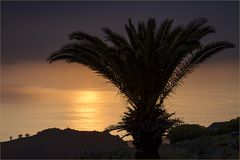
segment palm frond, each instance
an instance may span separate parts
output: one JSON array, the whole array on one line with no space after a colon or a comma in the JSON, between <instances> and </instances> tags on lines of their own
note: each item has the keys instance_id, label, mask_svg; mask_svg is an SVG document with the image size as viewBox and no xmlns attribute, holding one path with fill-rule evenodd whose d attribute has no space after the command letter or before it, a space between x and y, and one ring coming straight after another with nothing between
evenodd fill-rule
<instances>
[{"instance_id":1,"label":"palm frond","mask_svg":"<svg viewBox=\"0 0 240 160\"><path fill-rule=\"evenodd\" d=\"M180 80L184 77L186 77L189 73L193 72L195 68L199 66L202 62L206 61L206 60L220 51L229 48L233 48L234 46L232 43L223 41L218 41L220 42L214 42L209 44L195 52L191 55L187 57L187 58L183 60L173 73L167 84L165 93L164 94L165 97L170 93L173 88L178 86L181 82Z\"/></svg>"},{"instance_id":2,"label":"palm frond","mask_svg":"<svg viewBox=\"0 0 240 160\"><path fill-rule=\"evenodd\" d=\"M106 34L105 39L106 37L106 41L110 41L111 43L115 45L115 47L119 48L120 49L126 47L130 46L129 45L126 39L120 34L114 32L110 29L108 27L104 27L103 29L102 27L103 32Z\"/></svg>"}]
</instances>

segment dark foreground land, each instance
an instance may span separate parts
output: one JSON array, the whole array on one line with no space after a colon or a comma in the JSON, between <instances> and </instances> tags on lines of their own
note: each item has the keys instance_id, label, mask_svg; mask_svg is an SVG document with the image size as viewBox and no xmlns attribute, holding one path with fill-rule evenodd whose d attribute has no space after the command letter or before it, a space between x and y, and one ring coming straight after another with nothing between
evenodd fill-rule
<instances>
[{"instance_id":1,"label":"dark foreground land","mask_svg":"<svg viewBox=\"0 0 240 160\"><path fill-rule=\"evenodd\" d=\"M225 135L209 136L203 137L190 140L186 140L181 142L178 142L175 144L162 145L160 148L160 152L161 158L166 159L240 159L239 154L239 135L235 136L224 134Z\"/></svg>"},{"instance_id":2,"label":"dark foreground land","mask_svg":"<svg viewBox=\"0 0 240 160\"><path fill-rule=\"evenodd\" d=\"M14 140L1 143L1 158L6 159L67 159L90 158L117 158L119 157L126 158L131 156L129 150L131 150L128 146L127 142L124 141L117 136L112 135L107 132L85 131L79 131L71 129L66 129L62 130L55 128L40 131L35 135L29 137L19 138Z\"/></svg>"},{"instance_id":3,"label":"dark foreground land","mask_svg":"<svg viewBox=\"0 0 240 160\"><path fill-rule=\"evenodd\" d=\"M113 136L107 132L96 132L78 131L70 129L62 130L55 128L42 131L33 136L21 138L5 142L1 142L1 159L80 159L84 158L95 159L130 159L134 158L135 148L130 148L128 144L117 136ZM239 135L222 134L224 135L206 136L189 140L186 140L172 144L162 144L159 151L162 159L167 159L239 159Z\"/></svg>"}]
</instances>

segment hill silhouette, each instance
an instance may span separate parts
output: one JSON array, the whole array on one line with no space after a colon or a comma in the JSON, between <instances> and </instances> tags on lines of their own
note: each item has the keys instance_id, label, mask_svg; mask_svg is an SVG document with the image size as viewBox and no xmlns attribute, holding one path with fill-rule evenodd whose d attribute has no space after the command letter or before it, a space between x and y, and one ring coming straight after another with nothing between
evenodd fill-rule
<instances>
[{"instance_id":1,"label":"hill silhouette","mask_svg":"<svg viewBox=\"0 0 240 160\"><path fill-rule=\"evenodd\" d=\"M84 158L95 159L130 159L134 158L135 149L128 146L127 142L123 141L119 136L112 135L107 132L87 131L79 131L67 128L63 130L56 128L50 128L37 133L36 135L20 138L5 142L1 142L1 159L80 159ZM164 144L160 147L159 152L162 159L199 159L203 158L224 159L224 158L239 159L239 117L225 122L215 122L206 128L211 133L188 140L188 139L174 143Z\"/></svg>"},{"instance_id":2,"label":"hill silhouette","mask_svg":"<svg viewBox=\"0 0 240 160\"><path fill-rule=\"evenodd\" d=\"M10 141L5 142L1 142L1 158L6 159L47 159L52 158L56 159L71 158L71 159L76 158L89 158L90 154L92 159L94 154L98 157L102 154L106 153L110 155L109 153L117 150L129 150L127 143L122 140L119 136L113 136L107 132L87 131L79 131L67 128L63 130L55 128L50 128L52 129L47 129L37 133L36 135L31 136L27 138L20 138Z\"/></svg>"}]
</instances>

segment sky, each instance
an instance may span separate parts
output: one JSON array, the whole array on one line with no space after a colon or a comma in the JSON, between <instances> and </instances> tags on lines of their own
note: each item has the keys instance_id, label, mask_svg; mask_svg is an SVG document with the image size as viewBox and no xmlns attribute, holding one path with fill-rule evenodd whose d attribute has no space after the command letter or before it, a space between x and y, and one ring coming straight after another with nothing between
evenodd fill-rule
<instances>
[{"instance_id":1,"label":"sky","mask_svg":"<svg viewBox=\"0 0 240 160\"><path fill-rule=\"evenodd\" d=\"M192 1L178 2L171 1L167 2L162 1L148 2L123 2L83 2L79 1L69 2L25 2L1 2L1 133L0 140L6 140L10 136L14 136L28 132L32 134L42 129L50 127L70 127L81 130L102 130L109 125L116 123L121 119L121 114L124 110L124 101L118 95L118 90L84 66L77 64L66 64L62 62L57 62L49 65L46 60L49 55L68 42L67 36L74 31L80 30L104 38L101 28L107 26L113 30L125 35L124 26L130 17L134 23L146 20L150 17L155 18L159 24L166 18L174 18L174 25L185 24L195 18L203 17L209 19L209 24L216 27L217 33L207 36L202 43L207 43L219 40L230 41L237 46L233 49L225 50L211 58L185 80L183 85L176 90L176 94L166 100L169 111L176 112L176 116L180 117L188 123L196 123L207 126L214 121L223 121L239 116L239 1L229 1L202 1L196 2Z\"/></svg>"}]
</instances>

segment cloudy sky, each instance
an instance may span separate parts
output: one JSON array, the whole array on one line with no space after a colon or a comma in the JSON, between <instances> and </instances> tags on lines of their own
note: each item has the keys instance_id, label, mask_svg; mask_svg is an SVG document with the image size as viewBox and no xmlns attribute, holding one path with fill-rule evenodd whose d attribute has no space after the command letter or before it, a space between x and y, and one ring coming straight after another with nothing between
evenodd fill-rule
<instances>
[{"instance_id":1,"label":"cloudy sky","mask_svg":"<svg viewBox=\"0 0 240 160\"><path fill-rule=\"evenodd\" d=\"M71 32L79 30L104 38L100 28L106 26L124 35L124 25L130 17L134 23L153 17L159 24L166 18L174 18L174 24L185 24L194 18L203 17L209 19L209 24L216 27L218 33L210 35L204 39L204 43L220 40L230 41L235 44L236 48L223 51L209 60L193 73L168 101L169 110L176 111L178 116L188 123L198 123L207 126L213 121L227 120L236 117L239 113L238 75L239 61L239 6L237 1L229 2L208 2L204 1L198 2L189 1L185 2L114 2L46 2L1 2L1 15L2 20L1 27L1 89L2 93L1 116L1 125L2 131L1 140L25 132L33 133L48 127L69 127L85 130L101 130L105 127L120 120L120 116L124 109L124 105L115 88L83 66L76 64L67 64L60 62L49 65L46 61L47 56L57 50L68 41L67 36Z\"/></svg>"}]
</instances>

